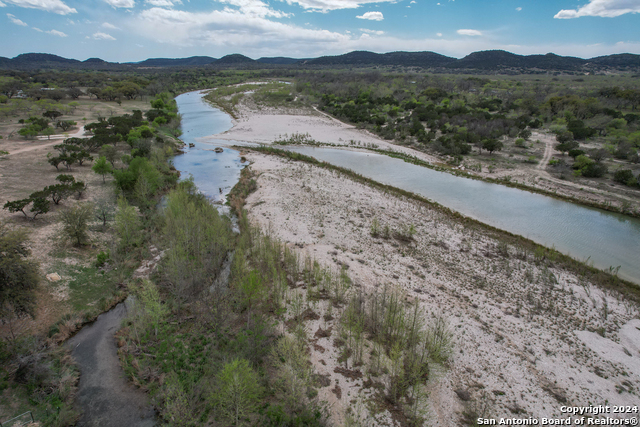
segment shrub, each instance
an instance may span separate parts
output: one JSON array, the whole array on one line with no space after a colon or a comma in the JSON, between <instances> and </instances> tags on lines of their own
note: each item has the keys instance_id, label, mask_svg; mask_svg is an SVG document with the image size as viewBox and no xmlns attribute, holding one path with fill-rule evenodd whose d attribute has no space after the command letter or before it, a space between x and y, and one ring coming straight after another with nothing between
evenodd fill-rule
<instances>
[{"instance_id":1,"label":"shrub","mask_svg":"<svg viewBox=\"0 0 640 427\"><path fill-rule=\"evenodd\" d=\"M236 426L245 424L245 420L256 410L262 394L262 388L259 382L258 376L245 359L236 359L224 365L218 377L218 387L213 396L223 416L228 419L233 421Z\"/></svg>"},{"instance_id":2,"label":"shrub","mask_svg":"<svg viewBox=\"0 0 640 427\"><path fill-rule=\"evenodd\" d=\"M223 262L232 246L233 236L229 223L220 216L218 212L208 201L205 197L191 193L182 187L169 193L165 213L165 222L163 230L167 251L163 259L161 271L169 287L174 294L183 297L198 294L201 290L210 286L217 277Z\"/></svg>"},{"instance_id":3,"label":"shrub","mask_svg":"<svg viewBox=\"0 0 640 427\"><path fill-rule=\"evenodd\" d=\"M92 165L92 170L96 173L101 175L103 179L103 184L105 181L105 176L108 174L113 172L113 168L111 164L107 163L107 161L106 157L102 156L94 163L93 167Z\"/></svg>"},{"instance_id":4,"label":"shrub","mask_svg":"<svg viewBox=\"0 0 640 427\"><path fill-rule=\"evenodd\" d=\"M140 242L142 223L135 208L129 205L124 197L120 197L118 201L118 206L115 217L116 226L115 226L117 234L120 240L120 246L125 252L136 246Z\"/></svg>"},{"instance_id":5,"label":"shrub","mask_svg":"<svg viewBox=\"0 0 640 427\"><path fill-rule=\"evenodd\" d=\"M0 315L3 320L10 315L20 316L25 315L35 316L36 300L35 290L39 281L39 266L32 260L28 259L30 252L28 246L27 233L23 230L9 230L5 225L0 223L0 269Z\"/></svg>"},{"instance_id":6,"label":"shrub","mask_svg":"<svg viewBox=\"0 0 640 427\"><path fill-rule=\"evenodd\" d=\"M93 206L89 203L81 203L66 209L60 214L63 227L63 231L69 239L73 241L76 246L81 246L88 241L89 237L87 232L88 228L88 224L93 214Z\"/></svg>"},{"instance_id":7,"label":"shrub","mask_svg":"<svg viewBox=\"0 0 640 427\"><path fill-rule=\"evenodd\" d=\"M614 181L621 183L628 186L634 186L638 184L637 178L634 176L632 171L628 169L621 169L616 171L613 177Z\"/></svg>"},{"instance_id":8,"label":"shrub","mask_svg":"<svg viewBox=\"0 0 640 427\"><path fill-rule=\"evenodd\" d=\"M95 266L99 268L103 266L107 263L110 258L110 256L109 251L106 252L102 251L101 252L97 254Z\"/></svg>"}]
</instances>

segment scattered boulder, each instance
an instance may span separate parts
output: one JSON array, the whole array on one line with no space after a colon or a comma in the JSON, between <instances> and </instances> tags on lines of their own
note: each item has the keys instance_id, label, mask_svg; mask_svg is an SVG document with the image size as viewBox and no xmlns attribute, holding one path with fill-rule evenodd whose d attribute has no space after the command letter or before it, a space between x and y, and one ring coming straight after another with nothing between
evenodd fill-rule
<instances>
[{"instance_id":1,"label":"scattered boulder","mask_svg":"<svg viewBox=\"0 0 640 427\"><path fill-rule=\"evenodd\" d=\"M471 400L471 395L468 390L462 389L456 389L455 392L459 399L466 402Z\"/></svg>"},{"instance_id":2,"label":"scattered boulder","mask_svg":"<svg viewBox=\"0 0 640 427\"><path fill-rule=\"evenodd\" d=\"M46 279L50 281L51 282L56 282L61 280L61 276L59 274L55 273L50 273L46 275Z\"/></svg>"},{"instance_id":3,"label":"scattered boulder","mask_svg":"<svg viewBox=\"0 0 640 427\"><path fill-rule=\"evenodd\" d=\"M214 152L218 153L222 153L223 151L224 150L220 147L216 147L214 150Z\"/></svg>"}]
</instances>

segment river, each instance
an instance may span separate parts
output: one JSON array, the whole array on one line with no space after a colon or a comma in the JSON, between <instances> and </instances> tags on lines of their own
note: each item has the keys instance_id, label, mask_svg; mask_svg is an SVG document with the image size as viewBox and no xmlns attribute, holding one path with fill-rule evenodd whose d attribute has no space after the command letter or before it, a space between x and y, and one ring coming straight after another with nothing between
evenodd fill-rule
<instances>
[{"instance_id":1,"label":"river","mask_svg":"<svg viewBox=\"0 0 640 427\"><path fill-rule=\"evenodd\" d=\"M456 176L407 163L401 160L378 154L331 148L297 147L286 148L354 171L374 180L418 194L484 223L523 236L548 247L554 247L559 251L603 269L620 266L619 276L640 284L640 220L601 210L582 206L517 189ZM204 102L201 92L191 92L176 97L182 119L183 141L195 145L173 161L176 167L184 174L191 174L200 190L214 199L221 199L238 180L242 166L237 151L225 148L223 153L213 153L216 143L199 143L196 138L222 133L232 127L230 116ZM228 145L229 141L220 140L218 145Z\"/></svg>"}]
</instances>

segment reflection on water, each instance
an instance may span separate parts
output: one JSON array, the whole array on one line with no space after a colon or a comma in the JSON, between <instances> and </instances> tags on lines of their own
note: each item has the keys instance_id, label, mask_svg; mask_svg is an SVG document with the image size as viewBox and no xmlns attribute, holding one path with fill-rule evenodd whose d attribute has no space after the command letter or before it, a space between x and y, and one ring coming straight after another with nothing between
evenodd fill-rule
<instances>
[{"instance_id":1,"label":"reflection on water","mask_svg":"<svg viewBox=\"0 0 640 427\"><path fill-rule=\"evenodd\" d=\"M398 159L376 154L328 148L296 147L287 148L348 169L380 182L416 193L485 223L531 239L581 260L589 259L596 267L604 269L621 266L619 273L621 277L640 283L640 220L596 209L581 206L516 189L464 178L410 164ZM224 149L223 153L214 153L215 140L210 143L199 143L195 139L229 130L232 124L229 116L205 103L197 91L176 97L182 118L183 141L196 144L186 154L175 158L174 163L177 169L193 176L201 191L220 200L238 180L242 165L235 150ZM220 141L221 145L233 143L229 141Z\"/></svg>"},{"instance_id":2,"label":"reflection on water","mask_svg":"<svg viewBox=\"0 0 640 427\"><path fill-rule=\"evenodd\" d=\"M214 153L215 144L197 142L197 138L226 131L232 127L231 118L226 114L212 107L202 99L203 92L197 91L179 95L176 99L181 117L181 125L183 132L181 138L187 145L194 144L192 148L184 148L185 154L174 157L173 163L177 170L181 171L183 178L193 176L195 183L201 191L216 202L224 202L226 196L238 180L243 165L239 158L238 151L225 148L222 153Z\"/></svg>"}]
</instances>

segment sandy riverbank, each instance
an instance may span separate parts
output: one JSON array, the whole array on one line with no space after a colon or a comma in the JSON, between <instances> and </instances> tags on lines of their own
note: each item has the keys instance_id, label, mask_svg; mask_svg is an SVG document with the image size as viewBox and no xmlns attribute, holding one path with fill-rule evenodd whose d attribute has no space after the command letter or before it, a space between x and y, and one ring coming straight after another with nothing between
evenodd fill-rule
<instances>
[{"instance_id":1,"label":"sandy riverbank","mask_svg":"<svg viewBox=\"0 0 640 427\"><path fill-rule=\"evenodd\" d=\"M233 121L233 128L225 132L200 139L204 142L209 142L215 140L240 141L267 144L290 137L295 134L309 135L309 138L321 143L356 148L374 147L385 150L392 150L410 155L414 155L427 162L434 163L438 161L435 157L404 147L393 144L378 137L366 131L344 123L329 116L315 109L258 109L253 105L244 103L238 106L239 114L239 119Z\"/></svg>"},{"instance_id":2,"label":"sandy riverbank","mask_svg":"<svg viewBox=\"0 0 640 427\"><path fill-rule=\"evenodd\" d=\"M236 106L238 119L233 119L233 127L229 131L201 139L204 143L216 140L239 141L267 144L290 137L295 134L306 135L317 142L355 148L373 147L385 150L390 150L414 156L431 164L446 166L443 159L408 147L391 143L369 132L344 123L314 108L269 108L256 105L251 96L247 96ZM624 210L640 212L640 200L638 191L619 185L606 185L596 180L585 179L578 182L559 179L547 171L547 164L549 160L560 155L554 148L556 141L553 135L543 132L535 132L531 139L541 141L540 152L542 159L537 165L514 162L505 167L497 166L491 170L484 166L480 172L460 166L466 172L484 179L508 179L538 190L574 200L584 201L587 205L611 205L617 209L624 206ZM475 156L476 161L492 157ZM470 157L468 163L475 163ZM529 153L536 154L534 150Z\"/></svg>"},{"instance_id":3,"label":"sandy riverbank","mask_svg":"<svg viewBox=\"0 0 640 427\"><path fill-rule=\"evenodd\" d=\"M370 291L379 285L392 284L404 289L409 300L418 299L426 316L446 315L455 333L456 346L450 367L433 376L430 384L429 413L430 425L458 426L463 412L477 412L486 406L489 417L559 417L561 405L634 405L640 388L640 324L638 306L621 300L615 293L604 292L574 273L547 262L536 262L533 254L505 244L481 227L465 227L447 215L414 201L396 197L354 182L333 172L303 164L252 153L247 156L258 175L258 191L249 197L247 205L251 220L293 247L324 265L347 266L356 288ZM340 425L348 408L358 407L366 417L366 405L354 405L354 401L365 400L372 390L362 388L367 375L360 379L349 379L336 372L338 353L331 338L319 337L310 350L316 370L341 387L340 397L328 387L322 388L321 397L331 404L333 425ZM394 231L411 224L417 229L412 243L370 236L370 227L374 218ZM319 328L337 327L336 321L307 321L306 328L311 336ZM389 414L381 413L376 418L379 424L391 423Z\"/></svg>"}]
</instances>

